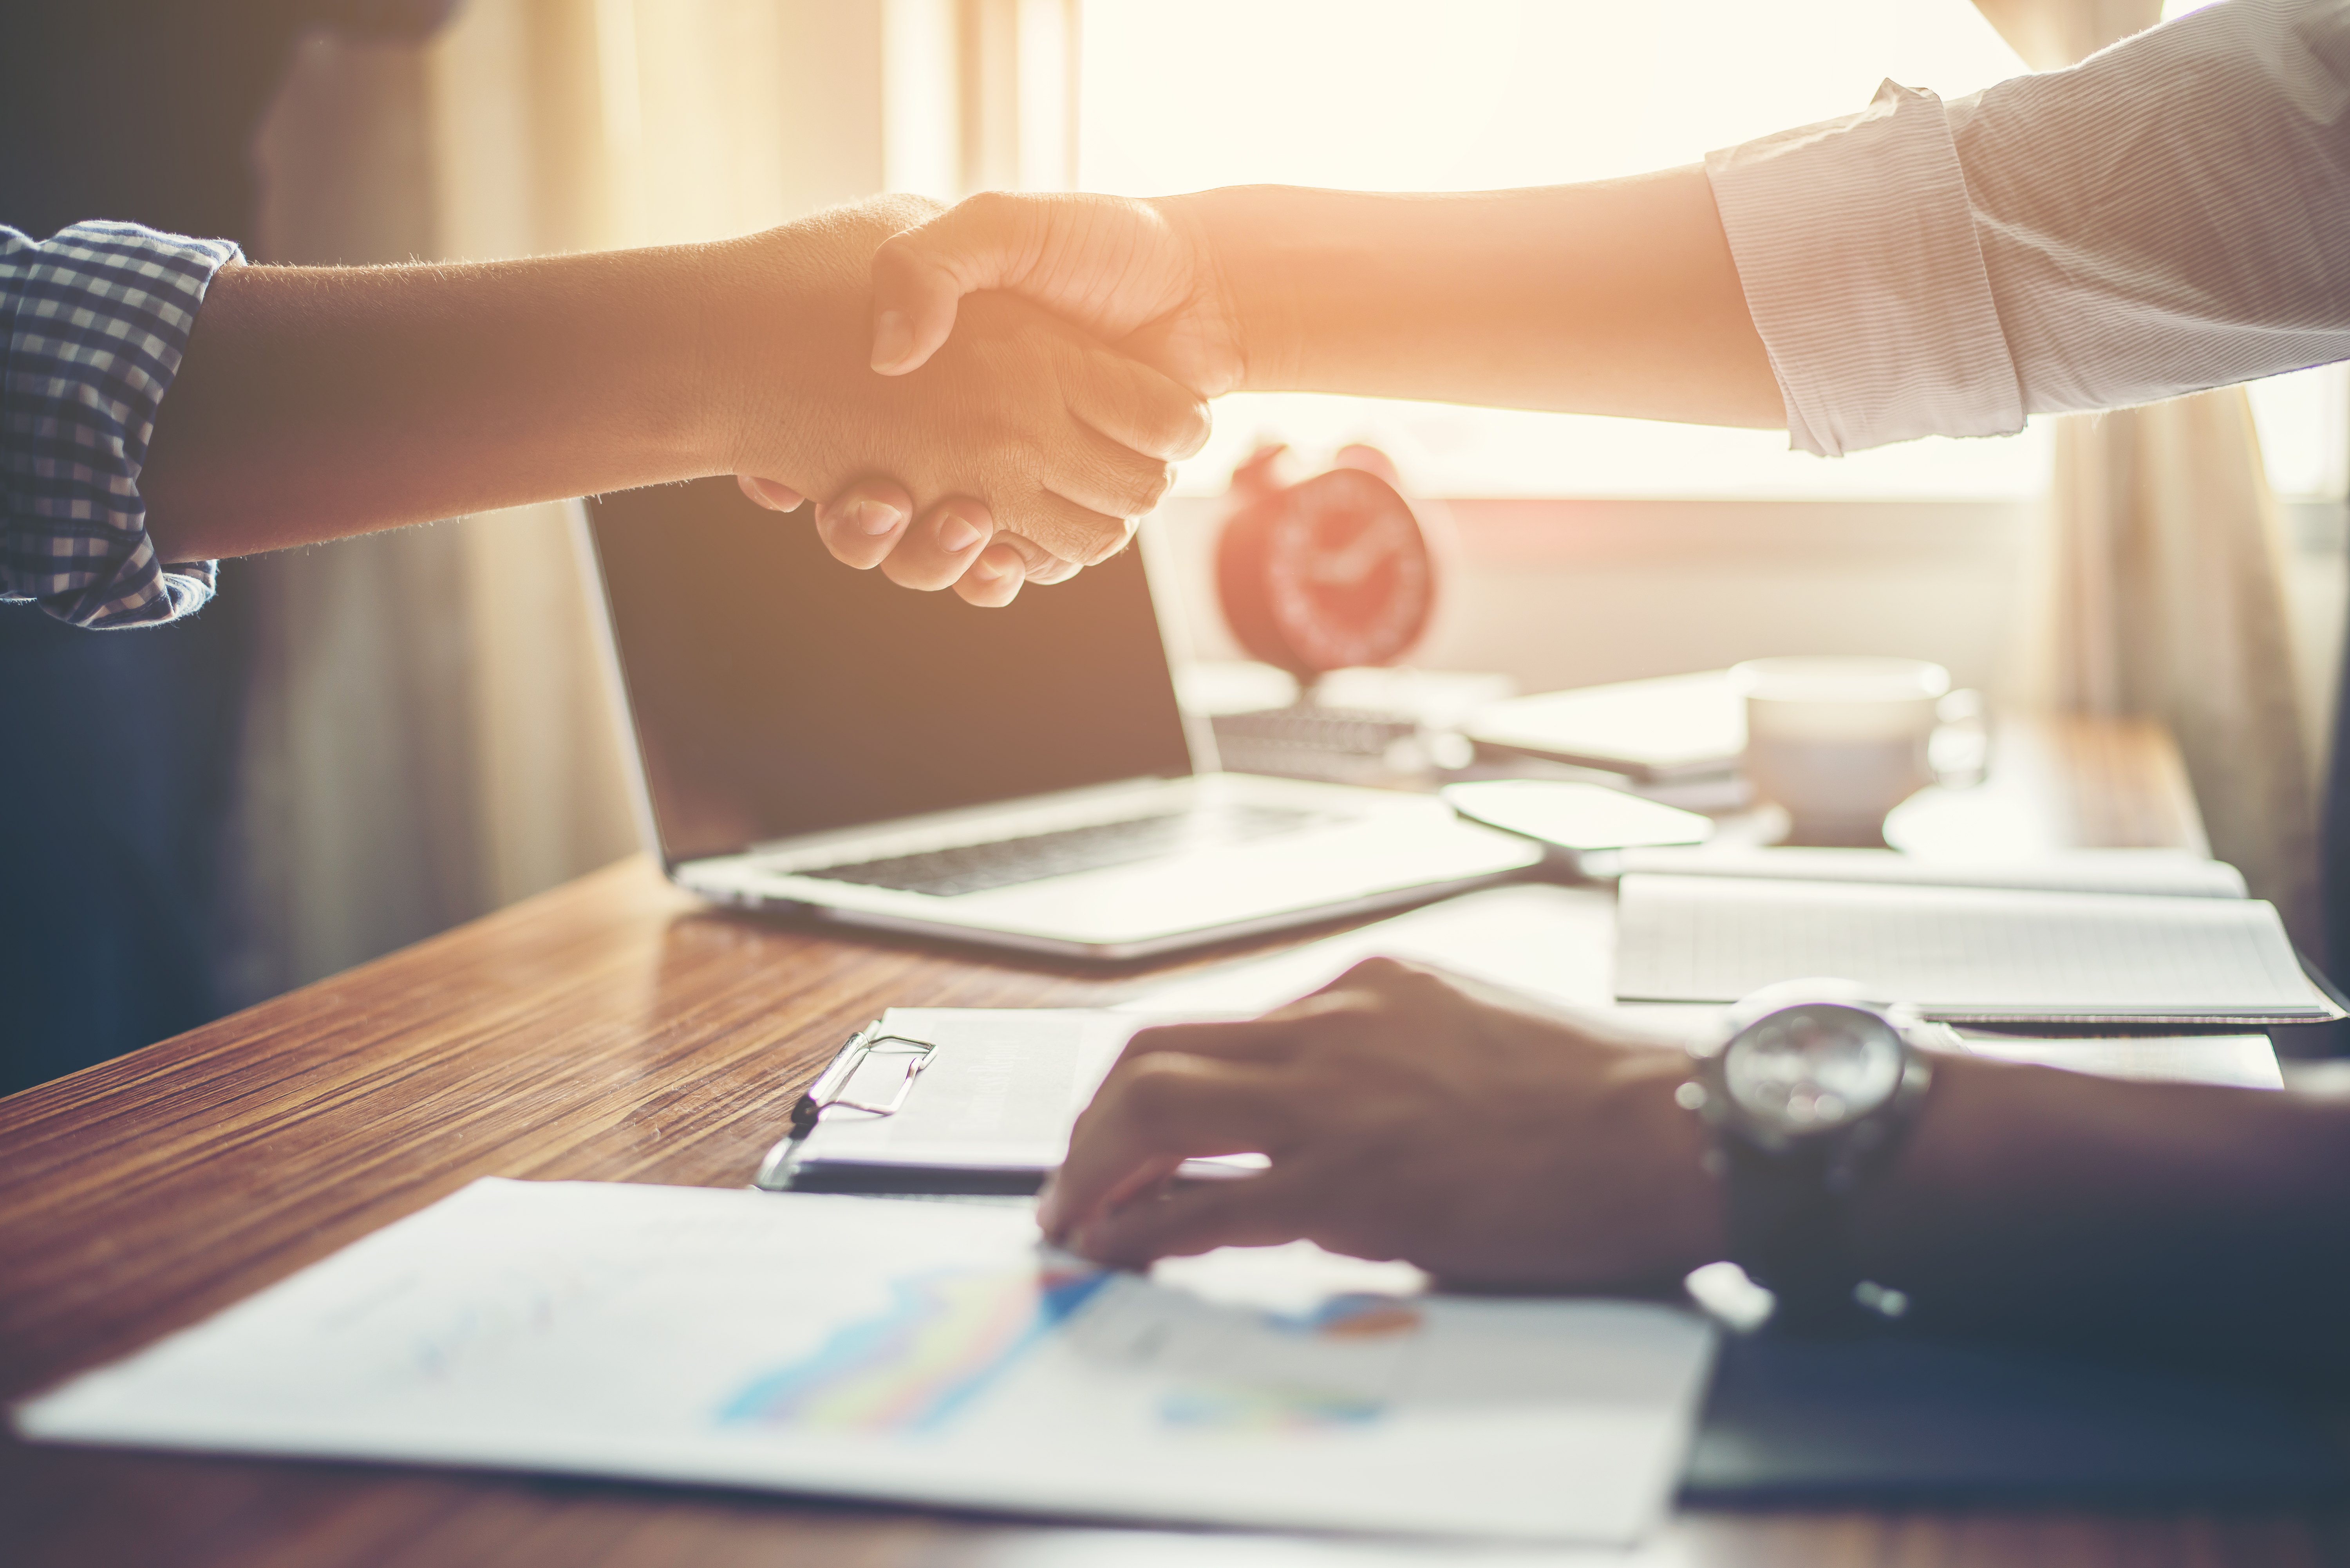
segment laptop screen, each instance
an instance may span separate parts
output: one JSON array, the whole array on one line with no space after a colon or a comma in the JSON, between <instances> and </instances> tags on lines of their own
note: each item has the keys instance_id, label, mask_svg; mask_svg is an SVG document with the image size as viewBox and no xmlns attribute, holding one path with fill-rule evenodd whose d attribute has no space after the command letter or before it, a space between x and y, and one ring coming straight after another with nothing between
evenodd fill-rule
<instances>
[{"instance_id":1,"label":"laptop screen","mask_svg":"<svg viewBox=\"0 0 2350 1568\"><path fill-rule=\"evenodd\" d=\"M981 610L947 593L918 593L832 561L806 518L766 512L745 501L730 477L619 493L589 503L589 514L662 848L671 863L735 851L762 841L1145 776L1183 776L1192 770L1154 608L1136 549L1057 586L1027 587L1010 607Z\"/></svg>"}]
</instances>

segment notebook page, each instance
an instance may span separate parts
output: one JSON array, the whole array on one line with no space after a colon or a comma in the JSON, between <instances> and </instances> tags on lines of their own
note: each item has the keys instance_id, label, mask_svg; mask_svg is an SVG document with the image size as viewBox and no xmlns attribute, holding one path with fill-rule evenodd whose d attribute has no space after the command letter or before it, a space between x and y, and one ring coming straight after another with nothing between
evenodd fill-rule
<instances>
[{"instance_id":1,"label":"notebook page","mask_svg":"<svg viewBox=\"0 0 2350 1568\"><path fill-rule=\"evenodd\" d=\"M1805 976L1840 976L1944 1017L2320 1018L2332 1015L2303 977L2272 906L2259 901L1857 885L1722 877L1633 876L1620 884L1616 992L1620 1000L1727 1002L1769 983Z\"/></svg>"},{"instance_id":2,"label":"notebook page","mask_svg":"<svg viewBox=\"0 0 2350 1568\"><path fill-rule=\"evenodd\" d=\"M1619 875L1660 874L1920 886L1972 887L2012 890L2241 898L2249 896L2240 871L2227 863L2168 849L2079 850L2015 861L1939 860L1883 849L1805 847L1737 848L1711 846L1692 848L1672 846L1628 848L1620 854Z\"/></svg>"}]
</instances>

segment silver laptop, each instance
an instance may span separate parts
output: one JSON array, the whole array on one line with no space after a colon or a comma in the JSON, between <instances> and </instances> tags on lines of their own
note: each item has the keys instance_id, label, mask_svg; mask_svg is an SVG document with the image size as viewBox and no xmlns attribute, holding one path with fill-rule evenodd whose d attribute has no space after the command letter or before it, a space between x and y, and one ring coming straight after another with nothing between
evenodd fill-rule
<instances>
[{"instance_id":1,"label":"silver laptop","mask_svg":"<svg viewBox=\"0 0 2350 1568\"><path fill-rule=\"evenodd\" d=\"M979 610L945 593L915 593L832 562L805 522L755 509L727 479L619 493L588 504L590 557L635 748L644 825L673 881L715 901L752 908L801 908L846 922L1102 960L1126 959L1425 898L1514 872L1540 859L1538 845L1461 821L1432 797L1215 772L1211 738L1180 711L1144 557L1136 550L1000 609Z\"/></svg>"}]
</instances>

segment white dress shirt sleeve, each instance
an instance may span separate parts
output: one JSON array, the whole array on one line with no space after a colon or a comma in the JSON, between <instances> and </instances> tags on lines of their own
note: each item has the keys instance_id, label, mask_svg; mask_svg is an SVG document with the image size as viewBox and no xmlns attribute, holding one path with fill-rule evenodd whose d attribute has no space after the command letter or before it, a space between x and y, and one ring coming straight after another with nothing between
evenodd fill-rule
<instances>
[{"instance_id":1,"label":"white dress shirt sleeve","mask_svg":"<svg viewBox=\"0 0 2350 1568\"><path fill-rule=\"evenodd\" d=\"M1794 446L1827 456L1922 435L2010 434L2029 413L2126 406L2350 357L2350 0L2229 0L2127 40L2068 70L2015 78L1952 103L1887 82L1863 113L1711 154L1708 171L1749 305L1782 388Z\"/></svg>"}]
</instances>

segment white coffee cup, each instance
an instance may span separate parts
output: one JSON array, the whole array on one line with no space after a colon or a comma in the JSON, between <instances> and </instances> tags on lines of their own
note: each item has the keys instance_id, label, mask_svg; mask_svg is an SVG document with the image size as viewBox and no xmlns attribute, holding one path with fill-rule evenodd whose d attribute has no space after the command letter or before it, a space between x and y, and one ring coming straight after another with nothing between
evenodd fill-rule
<instances>
[{"instance_id":1,"label":"white coffee cup","mask_svg":"<svg viewBox=\"0 0 2350 1568\"><path fill-rule=\"evenodd\" d=\"M1759 796L1785 809L1791 822L1787 842L1805 845L1881 846L1884 818L1894 807L1935 780L1929 749L1938 723L1938 705L1950 689L1946 669L1926 660L1884 657L1828 656L1763 659L1737 665L1731 672L1733 689L1743 696L1748 730L1742 768Z\"/></svg>"}]
</instances>

